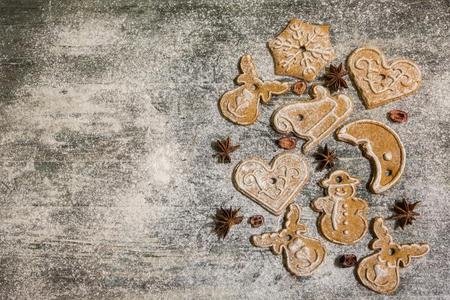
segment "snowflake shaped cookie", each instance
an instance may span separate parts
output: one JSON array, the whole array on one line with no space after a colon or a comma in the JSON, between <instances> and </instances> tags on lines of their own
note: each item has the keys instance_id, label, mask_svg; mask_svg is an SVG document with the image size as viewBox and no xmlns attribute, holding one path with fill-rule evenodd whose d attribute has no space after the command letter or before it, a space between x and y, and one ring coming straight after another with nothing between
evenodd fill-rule
<instances>
[{"instance_id":1,"label":"snowflake shaped cookie","mask_svg":"<svg viewBox=\"0 0 450 300\"><path fill-rule=\"evenodd\" d=\"M288 25L279 35L269 42L269 47L273 55L275 66L275 74L280 75L286 75L303 79L310 81L314 80L324 66L335 58L335 54L331 44L328 25L316 25L305 23L298 19L292 19Z\"/></svg>"}]
</instances>

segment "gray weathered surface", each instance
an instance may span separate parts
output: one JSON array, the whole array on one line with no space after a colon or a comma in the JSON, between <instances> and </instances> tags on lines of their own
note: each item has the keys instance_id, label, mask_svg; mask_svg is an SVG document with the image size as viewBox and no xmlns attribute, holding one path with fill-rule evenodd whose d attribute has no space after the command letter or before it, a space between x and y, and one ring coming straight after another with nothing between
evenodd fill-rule
<instances>
[{"instance_id":1,"label":"gray weathered surface","mask_svg":"<svg viewBox=\"0 0 450 300\"><path fill-rule=\"evenodd\" d=\"M0 0L0 177L0 298L35 299L74 298L136 299L141 298L302 298L377 298L376 294L357 283L351 269L338 269L333 263L337 255L350 251L362 256L369 253L370 234L355 246L343 247L324 242L329 251L326 262L313 277L296 279L282 267L280 258L250 245L249 238L252 233L278 229L279 220L233 189L230 177L235 162L256 155L270 160L279 150L272 141L279 137L268 125L271 112L281 103L287 103L292 96L274 98L272 106L264 106L257 125L239 128L223 119L217 110L217 101L222 93L232 88L239 57L245 53L253 54L259 74L266 79L276 78L266 43L295 16L310 22L331 23L332 40L340 62L357 46L368 44L383 48L389 57L402 56L413 59L420 65L424 75L423 87L412 97L369 111L364 109L353 88L345 92L354 99L355 109L352 120L366 117L386 122L386 112L393 108L405 109L411 114L408 125L391 125L403 139L408 156L406 171L400 183L383 195L370 195L363 185L357 195L370 201L369 216L388 216L393 200L405 197L422 201L419 211L423 215L412 228L394 231L394 239L403 242L429 241L432 250L426 258L413 261L411 266L402 270L398 298L450 298L449 271L449 178L448 171L450 88L450 10L448 1L288 1L252 1L38 0ZM245 216L260 213L266 217L267 225L258 231L245 224L239 225L223 243L210 233L211 215L219 205L241 206ZM336 148L341 158L338 166L367 182L370 173L369 164L356 148L329 138L326 142ZM310 183L296 200L304 209L304 222L310 227L310 235L317 237L316 216L309 207L310 200L323 194L317 183L326 172L313 172ZM242 146L229 165L217 164L212 155L211 142L228 134Z\"/></svg>"}]
</instances>

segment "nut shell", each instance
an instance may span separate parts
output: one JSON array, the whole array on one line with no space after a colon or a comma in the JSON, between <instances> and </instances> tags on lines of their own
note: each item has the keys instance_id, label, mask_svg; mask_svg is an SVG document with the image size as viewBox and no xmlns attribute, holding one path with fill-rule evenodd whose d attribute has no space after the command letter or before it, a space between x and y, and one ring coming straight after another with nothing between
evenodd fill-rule
<instances>
[{"instance_id":1,"label":"nut shell","mask_svg":"<svg viewBox=\"0 0 450 300\"><path fill-rule=\"evenodd\" d=\"M305 81L301 80L300 80L296 82L292 85L292 92L297 95L301 95L304 94L307 88L307 85Z\"/></svg>"},{"instance_id":2,"label":"nut shell","mask_svg":"<svg viewBox=\"0 0 450 300\"><path fill-rule=\"evenodd\" d=\"M340 266L346 268L350 267L355 266L357 262L357 258L356 255L352 254L344 254L339 257L339 262Z\"/></svg>"},{"instance_id":3,"label":"nut shell","mask_svg":"<svg viewBox=\"0 0 450 300\"><path fill-rule=\"evenodd\" d=\"M264 217L261 215L254 215L249 218L249 222L252 228L257 228L263 225L264 223Z\"/></svg>"},{"instance_id":4,"label":"nut shell","mask_svg":"<svg viewBox=\"0 0 450 300\"><path fill-rule=\"evenodd\" d=\"M277 141L278 146L283 149L287 150L291 150L296 148L297 141L295 138L291 137L283 137L278 140Z\"/></svg>"},{"instance_id":5,"label":"nut shell","mask_svg":"<svg viewBox=\"0 0 450 300\"><path fill-rule=\"evenodd\" d=\"M408 113L404 111L400 110L393 110L388 113L388 115L389 119L393 122L400 123L406 123L408 119Z\"/></svg>"}]
</instances>

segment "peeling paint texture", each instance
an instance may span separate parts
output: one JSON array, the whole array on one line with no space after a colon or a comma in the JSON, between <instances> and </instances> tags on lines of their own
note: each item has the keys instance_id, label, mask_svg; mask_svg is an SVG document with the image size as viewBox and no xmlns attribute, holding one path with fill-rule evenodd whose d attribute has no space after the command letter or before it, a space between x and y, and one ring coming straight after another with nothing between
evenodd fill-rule
<instances>
[{"instance_id":1,"label":"peeling paint texture","mask_svg":"<svg viewBox=\"0 0 450 300\"><path fill-rule=\"evenodd\" d=\"M263 105L257 124L250 126L235 126L220 115L217 104L221 94L235 87L232 80L237 76L239 58L247 53L252 55L259 74L263 80L295 81L291 78L275 76L267 41L277 35L293 17L312 23L329 23L338 64L356 47L367 45L380 47L389 58L404 57L414 60L423 72L423 85L416 94L373 110L366 110L352 86L344 92L354 101L354 111L349 121L368 117L388 124L387 112L395 108L409 112L408 124L389 124L403 140L407 155L405 174L397 185L381 195L370 194L365 185L370 179L370 164L356 147L328 138L323 142L336 149L340 159L337 165L365 183L357 191L358 197L369 200L369 219L378 216L387 217L395 200L405 198L421 202L417 209L421 216L414 225L395 231L392 221L386 222L397 242L429 242L432 252L401 270L401 284L392 299L449 299L450 183L449 173L450 87L450 3L443 0L360 0L319 1L271 0L211 0L185 1L163 0L0 0L0 299L373 299L384 298L357 283L352 268L339 269L334 261L340 254L353 253L360 258L369 254L370 233L353 246L334 245L320 237L328 252L325 262L312 277L296 279L281 265L281 258L249 243L252 234L280 229L281 221L235 190L231 181L232 169L238 161L255 156L268 160L282 151L274 141L280 137L269 125L270 114L282 104L292 102L293 94L275 97L269 105ZM246 217L259 213L266 218L266 226L255 229L245 222L235 227L223 242L211 233L211 215L222 205L240 207ZM310 201L324 194L317 184L327 173L314 171L303 192L295 200L303 209L303 221L309 228L308 236L319 238L316 225L317 214L309 208ZM232 164L217 164L211 142L229 136L242 147L232 154ZM307 160L313 170L314 158L308 155Z\"/></svg>"}]
</instances>

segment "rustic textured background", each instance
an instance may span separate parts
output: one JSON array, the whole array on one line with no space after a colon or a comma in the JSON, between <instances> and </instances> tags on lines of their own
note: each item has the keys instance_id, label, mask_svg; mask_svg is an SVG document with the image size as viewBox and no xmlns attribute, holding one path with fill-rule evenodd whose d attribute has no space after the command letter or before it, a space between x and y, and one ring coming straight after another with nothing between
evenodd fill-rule
<instances>
[{"instance_id":1,"label":"rustic textured background","mask_svg":"<svg viewBox=\"0 0 450 300\"><path fill-rule=\"evenodd\" d=\"M404 197L422 201L419 210L422 216L412 227L392 233L399 242L429 242L432 250L426 258L413 261L411 266L401 270L401 285L395 296L404 299L418 297L441 299L450 297L449 272L449 178L448 171L450 88L450 10L448 1L340 1L255 1L35 0L0 0L0 299L38 299L241 298L379 298L377 294L357 283L351 269L338 269L333 262L340 253L352 252L360 256L369 254L370 233L355 246L338 246L324 241L329 253L323 266L311 277L298 279L290 275L281 264L281 258L249 245L250 234L279 228L279 220L233 189L230 176L236 162L254 155L270 160L279 150L273 141L279 137L269 126L269 118L275 107L293 100L291 95L275 98L270 106L265 106L257 124L246 127L235 126L222 118L217 109L217 102L221 94L234 87L232 80L238 74L237 63L243 53L253 54L259 74L266 79L292 80L274 76L272 60L265 43L295 17L311 22L331 24L332 40L340 63L356 47L366 44L382 47L389 57L407 57L417 61L423 72L423 86L416 95L373 110L366 111L352 86L346 92L355 102L355 111L350 119L371 118L387 123L386 112L394 108L408 110L411 120L405 125L392 124L404 142L408 156L405 174L399 184L382 195L371 195L363 185L357 195L370 201L369 216L388 216L393 201ZM240 206L246 216L259 213L266 217L267 226L252 230L248 224L238 225L225 241L219 241L211 232L211 214L221 205ZM369 163L356 148L329 138L325 142L336 148L341 159L338 166L367 182L370 174ZM310 183L295 201L303 207L303 220L309 227L311 236L318 237L315 222L317 214L309 209L309 202L323 193L316 183L325 176L325 172L312 172ZM229 165L217 164L212 157L211 141L228 136L242 146Z\"/></svg>"}]
</instances>

